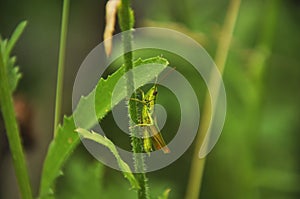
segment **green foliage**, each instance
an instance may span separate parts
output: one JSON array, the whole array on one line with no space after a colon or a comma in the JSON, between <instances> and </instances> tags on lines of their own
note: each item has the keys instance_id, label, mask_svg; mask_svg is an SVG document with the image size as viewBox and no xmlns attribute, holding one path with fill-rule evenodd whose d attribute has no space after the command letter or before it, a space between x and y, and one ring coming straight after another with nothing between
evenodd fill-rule
<instances>
[{"instance_id":1,"label":"green foliage","mask_svg":"<svg viewBox=\"0 0 300 199\"><path fill-rule=\"evenodd\" d=\"M112 152L115 157L117 161L119 166L123 173L125 178L130 182L132 188L138 190L136 189L140 189L139 183L138 182L135 178L130 168L121 158L114 144L107 138L99 134L92 131L90 132L84 129L79 128L79 129L75 130L85 139L89 139L94 141L98 143L107 147Z\"/></svg>"},{"instance_id":2,"label":"green foliage","mask_svg":"<svg viewBox=\"0 0 300 199\"><path fill-rule=\"evenodd\" d=\"M65 117L64 120L63 125L58 127L57 135L50 144L44 164L40 188L40 198L46 198L53 194L53 187L55 179L62 173L61 170L64 163L71 154L79 142L79 135L73 131L76 129L73 116L69 117ZM89 129L95 124L93 118L86 113L95 95L95 105L97 118L100 120L111 110L111 96L115 86L120 78L124 75L125 70L124 65L106 79L101 78L96 87L87 97L82 97L76 109L73 114L77 117L81 117L83 120L81 128ZM139 76L135 79L139 84L144 85L160 73L167 66L168 62L166 59L159 57L155 57L144 60L139 59L134 62L134 68L146 64L152 64L154 65L152 70L148 72L146 76ZM120 101L126 97L126 91L124 90L118 93L117 99Z\"/></svg>"},{"instance_id":3,"label":"green foliage","mask_svg":"<svg viewBox=\"0 0 300 199\"><path fill-rule=\"evenodd\" d=\"M75 150L75 155L72 156L66 164L64 169L63 176L59 177L57 180L56 192L55 197L58 199L66 199L70 198L74 199L93 198L98 198L103 192L102 181L105 167L90 155L86 153L86 149L82 145L79 147Z\"/></svg>"},{"instance_id":4,"label":"green foliage","mask_svg":"<svg viewBox=\"0 0 300 199\"><path fill-rule=\"evenodd\" d=\"M20 23L16 28L14 32L9 40L7 44L7 48L6 52L7 56L9 56L16 43L23 32L24 30L27 25L27 21L24 21Z\"/></svg>"},{"instance_id":5,"label":"green foliage","mask_svg":"<svg viewBox=\"0 0 300 199\"><path fill-rule=\"evenodd\" d=\"M300 94L299 89L300 67L299 45L300 23L299 1L281 1L279 8L278 19L269 19L270 13L267 4L276 5L279 0L269 1L253 0L255 1L242 1L241 8L224 78L228 100L228 107L225 127L221 137L212 153L208 156L201 198L236 199L272 198L299 199L299 140ZM54 66L57 59L57 42L59 38L59 12L62 6L55 1L19 1L17 5L12 1L2 1L0 23L2 36L7 36L18 16L30 18L30 29L24 38L27 45L18 49L18 56L24 66L31 66L20 70L27 73L22 81L22 93L35 95L29 97L38 103L33 105L40 115L49 115L49 110L42 112L45 108L42 104L53 86L53 75L57 70ZM182 0L162 1L155 0L151 1L134 1L139 25L148 26L158 26L177 30L197 40L210 54L214 55L227 6L229 1L213 0L205 3L195 0ZM72 1L72 20L68 40L71 44L68 49L67 63L73 66L79 63L93 41L99 41L99 28L104 26L104 21L98 8L104 6L105 1ZM186 191L187 175L191 160L191 148L177 161L165 168L148 174L152 198L157 198L167 187L172 188L169 198L183 198ZM120 174L107 168L106 175L110 178L105 183L101 198L121 198L136 198L136 193L128 190L128 181L119 178ZM191 82L201 104L204 98L205 84L201 84L194 70L187 64L168 56L166 52L161 52L157 49L153 49L154 54L141 56L146 57L162 54ZM179 111L173 108L176 102L170 102L174 97L160 88L159 101L167 109L168 117L164 131L169 141L177 127L175 123ZM79 162L76 149L75 161L68 161L64 169L65 176L58 179L57 194L60 188L69 187L68 181L60 181L70 175L75 179L86 180L78 173L84 168L75 164ZM128 144L128 138L123 133L121 137L114 137L117 133L117 126L108 120L105 129L115 129L109 137L123 144ZM66 84L64 96L68 99L68 91L72 90L71 84ZM39 126L47 122L49 118L38 118ZM72 76L74 67L68 69L67 80ZM47 136L38 136L38 140L44 143ZM2 190L0 197L11 191L9 189ZM17 73L14 68L8 76L13 77ZM30 157L30 165L35 164L39 167L40 161L34 163ZM85 15L84 10L91 7L90 14ZM40 173L36 170L31 173L34 178ZM1 183L8 186L4 174ZM273 30L268 24L279 24ZM270 41L272 48L264 50ZM47 53L39 54L47 46ZM50 12L41 12L46 6ZM183 103L188 104L190 99L186 98ZM76 190L72 196L64 198L76 197ZM83 37L89 29L89 36ZM71 131L65 134L74 136ZM50 130L44 129L42 133L46 133ZM68 126L66 121L62 127ZM36 89L37 81L40 86ZM47 76L43 74L47 69ZM0 95L0 102L4 96ZM9 78L10 81L18 78ZM263 46L259 45L263 40Z\"/></svg>"},{"instance_id":6,"label":"green foliage","mask_svg":"<svg viewBox=\"0 0 300 199\"><path fill-rule=\"evenodd\" d=\"M63 125L58 127L58 132L55 138L50 144L46 158L44 162L44 166L42 176L40 187L40 198L47 198L54 192L52 187L55 179L62 174L61 170L63 165L65 161L70 155L79 142L78 135L74 132L75 126L73 119L73 117L64 117Z\"/></svg>"},{"instance_id":7,"label":"green foliage","mask_svg":"<svg viewBox=\"0 0 300 199\"><path fill-rule=\"evenodd\" d=\"M20 135L15 113L14 108L12 93L16 87L19 79L20 79L20 75L18 71L18 68L14 66L16 58L10 58L10 54L16 42L20 36L26 26L26 22L22 22L16 29L12 36L10 40L4 40L3 42L0 38L0 89L0 94L1 98L0 103L1 111L3 116L8 140L10 149L12 156L13 164L22 198L27 199L32 199L32 194L28 172L21 141Z\"/></svg>"},{"instance_id":8,"label":"green foliage","mask_svg":"<svg viewBox=\"0 0 300 199\"><path fill-rule=\"evenodd\" d=\"M19 71L19 67L15 65L16 61L16 57L15 56L11 57L11 53L16 43L20 37L24 30L28 22L24 21L17 26L10 39L6 39L2 40L0 36L0 53L2 54L3 62L4 66L7 67L7 71L9 84L11 92L13 92L16 88L19 81L21 77L21 73Z\"/></svg>"}]
</instances>

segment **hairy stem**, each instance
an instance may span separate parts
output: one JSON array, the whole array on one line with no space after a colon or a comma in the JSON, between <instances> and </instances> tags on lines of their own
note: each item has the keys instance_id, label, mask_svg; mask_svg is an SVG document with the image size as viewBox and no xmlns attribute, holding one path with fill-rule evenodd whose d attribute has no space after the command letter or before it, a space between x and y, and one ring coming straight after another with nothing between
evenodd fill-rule
<instances>
[{"instance_id":1,"label":"hairy stem","mask_svg":"<svg viewBox=\"0 0 300 199\"><path fill-rule=\"evenodd\" d=\"M6 129L9 144L13 162L14 167L21 195L23 199L31 199L32 195L29 177L25 159L22 147L19 131L16 120L15 115L13 104L12 94L10 88L8 80L7 68L4 64L2 55L0 52L0 94L1 98L0 103Z\"/></svg>"},{"instance_id":2,"label":"hairy stem","mask_svg":"<svg viewBox=\"0 0 300 199\"><path fill-rule=\"evenodd\" d=\"M70 0L64 0L63 4L62 17L61 29L60 42L59 56L58 65L58 73L57 80L55 108L54 129L54 138L56 135L57 127L59 123L61 114L62 99L63 85L64 72L65 64L66 41L67 37L68 19L69 14Z\"/></svg>"},{"instance_id":3,"label":"hairy stem","mask_svg":"<svg viewBox=\"0 0 300 199\"><path fill-rule=\"evenodd\" d=\"M197 199L199 198L202 181L205 164L205 158L199 159L198 154L206 134L210 121L211 112L210 109L210 99L207 95L204 105L204 111L202 115L201 125L198 131L198 135L196 139L196 145L193 157L192 162L189 180L187 190L186 199ZM240 0L231 0L226 16L223 28L221 34L217 49L215 58L215 62L221 74L223 73L228 54L233 32L238 14L240 5ZM216 90L220 89L217 86Z\"/></svg>"},{"instance_id":4,"label":"hairy stem","mask_svg":"<svg viewBox=\"0 0 300 199\"><path fill-rule=\"evenodd\" d=\"M133 64L132 45L132 30L134 22L133 12L130 7L130 0L122 0L121 3L118 14L119 18L119 22L121 29L123 32L122 38L124 51L125 72L128 72L127 79L127 95L128 99L132 97L136 99L136 94L134 91L134 81L133 74L129 72L132 68ZM142 149L143 143L142 139L137 136L138 134L136 128L130 128L131 134L131 138L132 148L134 155L135 169L140 172L135 175L137 179L141 188L138 191L138 199L149 199L149 192L145 170L145 166L144 157ZM132 100L128 104L128 110L130 118L130 126L134 126L134 124L138 122L139 115L137 107L137 102Z\"/></svg>"}]
</instances>

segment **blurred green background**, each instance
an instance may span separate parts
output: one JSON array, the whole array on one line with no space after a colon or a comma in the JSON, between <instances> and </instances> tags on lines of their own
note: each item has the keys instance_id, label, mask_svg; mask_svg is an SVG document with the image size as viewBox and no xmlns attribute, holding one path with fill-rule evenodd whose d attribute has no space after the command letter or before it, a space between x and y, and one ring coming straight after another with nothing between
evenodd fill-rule
<instances>
[{"instance_id":1,"label":"blurred green background","mask_svg":"<svg viewBox=\"0 0 300 199\"><path fill-rule=\"evenodd\" d=\"M219 141L207 158L200 198L226 199L296 199L300 198L300 133L300 94L299 90L300 80L300 2L296 0L243 0L241 6L224 74L224 79L228 100L226 124ZM52 137L56 78L62 1L57 0L47 1L30 0L26 1L9 0L0 0L0 32L3 38L8 37L19 22L26 19L29 23L15 50L23 77L17 91L31 108L33 113L33 132L22 133L33 138L32 146L26 150L33 186L36 194L44 157L49 143ZM214 57L221 30L229 3L227 0L186 0L144 1L133 1L136 18L136 27L147 26L159 26L178 30L194 38ZM93 198L100 193L102 198L134 198L136 193L128 190L128 184L119 172L100 165L80 146L66 165L64 171L64 176L60 177L57 184L58 198ZM67 49L63 111L67 115L71 115L71 100L72 88L77 70L85 57L103 38L105 1L97 0L78 1L74 0L71 3ZM194 145L181 158L164 169L148 174L151 191L155 197L167 188L171 188L170 198L183 198L185 194ZM1 147L0 172L0 198L18 198L14 173L7 148ZM202 92L197 93L200 103L204 102L205 87L199 78L192 76L193 71L180 60L170 56L169 61L190 80L194 88L201 88ZM116 139L118 130L110 114L102 122L103 127L112 133L109 137L121 145L129 142L129 138ZM160 103L167 104L168 92L162 91L159 96ZM85 191L79 189L92 182L95 186L85 187L90 195L85 195ZM100 176L102 186L96 186L99 181L92 176ZM172 132L170 125L164 131ZM176 121L176 113L166 107L173 114Z\"/></svg>"}]
</instances>

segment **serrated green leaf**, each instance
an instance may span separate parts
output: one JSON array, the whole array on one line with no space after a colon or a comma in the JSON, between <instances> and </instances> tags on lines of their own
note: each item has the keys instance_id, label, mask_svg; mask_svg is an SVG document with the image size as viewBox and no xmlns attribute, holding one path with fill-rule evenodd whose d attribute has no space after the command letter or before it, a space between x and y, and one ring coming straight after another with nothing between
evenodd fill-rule
<instances>
[{"instance_id":1,"label":"serrated green leaf","mask_svg":"<svg viewBox=\"0 0 300 199\"><path fill-rule=\"evenodd\" d=\"M80 128L75 130L85 139L89 139L94 141L98 143L107 147L112 152L116 159L120 168L122 171L124 176L130 183L132 188L138 190L136 189L140 189L139 183L138 182L135 178L130 168L121 158L114 144L107 138L99 134L92 131L90 132L84 129Z\"/></svg>"},{"instance_id":2,"label":"serrated green leaf","mask_svg":"<svg viewBox=\"0 0 300 199\"><path fill-rule=\"evenodd\" d=\"M73 113L74 118L77 126L82 128L87 129L91 128L95 123L99 121L110 111L112 107L119 103L120 101L126 97L125 80L121 78L125 75L124 74L125 69L124 65L114 73L106 79L101 78L96 87L88 96L82 98L79 102L76 109ZM147 83L152 79L162 72L169 63L167 60L159 56L143 60L139 58L133 63L134 69L133 69L135 84L136 88L140 87ZM89 113L94 112L94 109L96 113L96 117ZM137 66L150 66L148 67L139 67ZM112 99L113 91L114 93L114 98ZM119 86L116 87L117 82ZM119 80L122 82L118 82Z\"/></svg>"},{"instance_id":3,"label":"serrated green leaf","mask_svg":"<svg viewBox=\"0 0 300 199\"><path fill-rule=\"evenodd\" d=\"M13 93L17 87L18 83L22 76L23 75L19 72L19 68L20 67L16 66L15 67L16 57L13 57L9 58L7 65L8 70L8 74L9 80L10 89Z\"/></svg>"},{"instance_id":4,"label":"serrated green leaf","mask_svg":"<svg viewBox=\"0 0 300 199\"><path fill-rule=\"evenodd\" d=\"M65 117L63 122L63 126L59 126L58 129L57 135L54 140L50 143L45 161L44 162L44 166L43 170L41 183L40 188L40 198L47 198L52 195L53 191L52 185L54 181L60 174L61 168L64 162L70 155L79 142L78 135L74 132L75 126L74 122L73 117Z\"/></svg>"},{"instance_id":5,"label":"serrated green leaf","mask_svg":"<svg viewBox=\"0 0 300 199\"><path fill-rule=\"evenodd\" d=\"M90 128L95 124L94 118L88 114L87 114L90 107L94 105L97 119L100 120L111 110L111 102L110 98L114 88L118 81L124 74L124 66L123 66L105 80L101 78L96 87L87 97L82 97L79 102L76 109L71 117L64 119L63 125L58 127L57 135L50 145L45 159L40 186L40 198L46 198L52 193L48 192L53 188L54 182L64 163L78 144L80 140L78 134L73 131L79 127L86 129ZM136 84L143 86L145 84L162 72L168 64L167 60L161 57L156 57L144 60L140 59L134 62L134 67L139 68L140 65L149 64L153 65L153 69L144 74L139 77L135 77ZM121 100L126 97L126 91L124 88L119 94L115 103L117 103L117 100ZM74 116L76 120L81 122L75 127Z\"/></svg>"},{"instance_id":6,"label":"serrated green leaf","mask_svg":"<svg viewBox=\"0 0 300 199\"><path fill-rule=\"evenodd\" d=\"M17 57L10 57L11 52L13 48L23 32L26 26L27 22L25 21L24 21L20 23L19 24L13 33L10 39L8 41L7 39L3 40L1 38L0 43L1 52L3 59L3 63L6 68L7 66L7 72L10 88L11 92L13 92L16 88L19 81L21 77L21 73L19 73L19 67L15 66L16 58Z\"/></svg>"}]
</instances>

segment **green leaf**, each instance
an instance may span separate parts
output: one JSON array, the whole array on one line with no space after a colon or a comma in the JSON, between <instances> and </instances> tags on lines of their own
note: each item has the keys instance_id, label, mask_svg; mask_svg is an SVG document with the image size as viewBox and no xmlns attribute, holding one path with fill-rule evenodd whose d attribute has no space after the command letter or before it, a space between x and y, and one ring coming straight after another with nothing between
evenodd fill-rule
<instances>
[{"instance_id":1,"label":"green leaf","mask_svg":"<svg viewBox=\"0 0 300 199\"><path fill-rule=\"evenodd\" d=\"M63 126L59 126L58 129L57 135L53 141L50 144L46 158L44 162L44 166L42 176L40 188L40 198L48 198L48 196L53 194L52 186L54 181L58 176L62 174L61 169L62 166L65 161L70 155L77 145L78 145L79 141L77 133L74 132L75 126L74 122L73 117L65 117L63 122Z\"/></svg>"},{"instance_id":2,"label":"green leaf","mask_svg":"<svg viewBox=\"0 0 300 199\"><path fill-rule=\"evenodd\" d=\"M172 189L166 189L162 195L157 198L160 199L168 199L169 198L169 194L171 190Z\"/></svg>"},{"instance_id":3,"label":"green leaf","mask_svg":"<svg viewBox=\"0 0 300 199\"><path fill-rule=\"evenodd\" d=\"M130 183L132 188L135 189L140 189L140 187L137 180L135 178L130 168L121 158L114 144L107 138L99 134L92 131L93 132L90 132L84 129L80 128L75 131L77 132L85 139L89 139L94 141L98 143L107 147L112 152L116 159L120 168L122 171L124 176Z\"/></svg>"},{"instance_id":4,"label":"green leaf","mask_svg":"<svg viewBox=\"0 0 300 199\"><path fill-rule=\"evenodd\" d=\"M56 184L56 192L55 199L66 199L70 198L74 199L93 198L98 198L103 193L102 180L104 172L104 165L98 162L98 161L88 154L86 154L86 150L82 145L75 150L76 155L73 155L68 161L65 166L64 172L63 176L58 178Z\"/></svg>"},{"instance_id":5,"label":"green leaf","mask_svg":"<svg viewBox=\"0 0 300 199\"><path fill-rule=\"evenodd\" d=\"M20 67L16 66L15 67L16 57L12 57L8 59L7 68L8 66L8 71L9 83L11 92L15 91L15 90L17 87L18 83L22 76L23 75L19 72L19 68Z\"/></svg>"},{"instance_id":6,"label":"green leaf","mask_svg":"<svg viewBox=\"0 0 300 199\"><path fill-rule=\"evenodd\" d=\"M27 21L24 21L20 23L19 24L13 33L11 37L8 42L7 46L6 51L7 56L9 56L16 43L20 37L24 30L27 24Z\"/></svg>"},{"instance_id":7,"label":"green leaf","mask_svg":"<svg viewBox=\"0 0 300 199\"><path fill-rule=\"evenodd\" d=\"M0 39L0 49L3 58L4 66L7 67L8 78L11 92L13 92L16 88L19 81L21 77L21 73L19 73L19 67L15 65L16 61L16 57L10 57L11 52L24 30L28 22L24 21L20 23L19 24L13 33L10 39L9 40L5 39L5 40Z\"/></svg>"},{"instance_id":8,"label":"green leaf","mask_svg":"<svg viewBox=\"0 0 300 199\"><path fill-rule=\"evenodd\" d=\"M16 86L19 78L18 67L14 68L15 58L10 58L10 52L13 46L10 41L0 39L0 94L1 98L0 105L3 116L4 124L5 122L6 131L12 158L12 162L15 170L16 178L19 188L21 198L32 198L32 190L30 184L30 182L25 160L24 153L22 149L22 144L18 127L16 119L16 115L14 112L14 107L13 103L12 92Z\"/></svg>"},{"instance_id":9,"label":"green leaf","mask_svg":"<svg viewBox=\"0 0 300 199\"><path fill-rule=\"evenodd\" d=\"M52 142L50 143L44 164L40 187L40 198L48 198L53 192L54 181L59 175L63 165L80 141L78 134L74 132L76 128L80 127L86 129L92 128L95 123L94 118L88 114L91 105L95 105L96 116L99 121L111 110L111 101L110 99L115 86L119 80L124 74L124 65L106 79L101 78L96 87L89 95L80 99L76 109L71 117L65 117L64 120L63 125L58 127L58 131L56 136ZM167 60L161 57L155 57L145 60L139 59L134 62L134 67L138 68L145 64L149 64L153 65L152 70L147 72L143 75L135 77L136 84L141 86L145 84L162 72L168 64ZM124 89L119 92L115 102L116 103L126 97L126 90ZM77 127L75 127L74 117L80 121L80 126L77 122Z\"/></svg>"}]
</instances>

